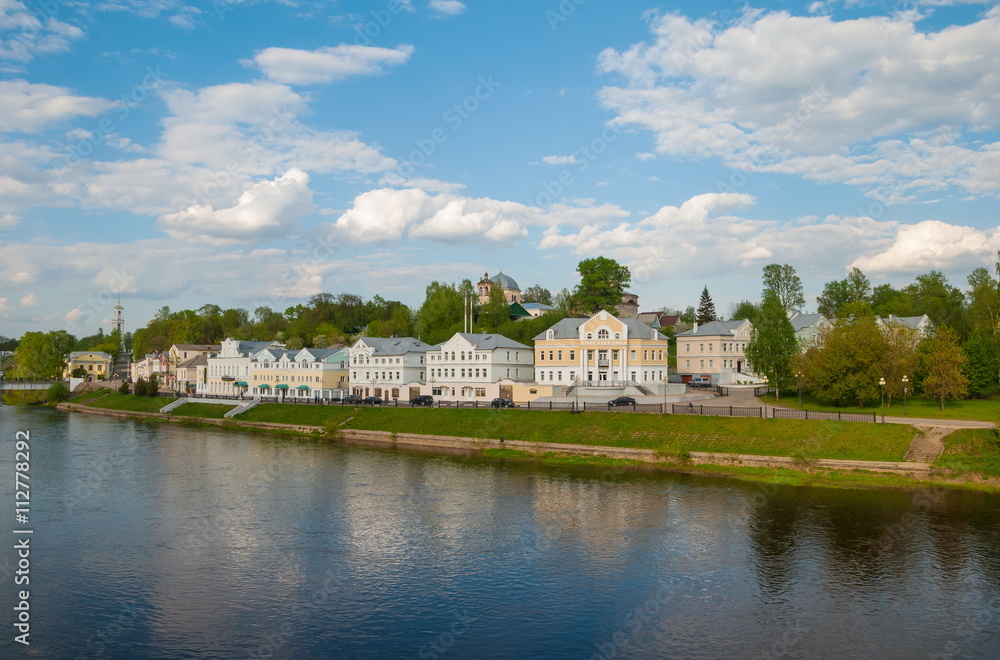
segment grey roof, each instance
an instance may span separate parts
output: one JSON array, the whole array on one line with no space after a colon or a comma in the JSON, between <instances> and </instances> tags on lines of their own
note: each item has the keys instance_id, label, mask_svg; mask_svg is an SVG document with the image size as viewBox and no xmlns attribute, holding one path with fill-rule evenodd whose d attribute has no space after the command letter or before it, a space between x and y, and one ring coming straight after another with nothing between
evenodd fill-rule
<instances>
[{"instance_id":1,"label":"grey roof","mask_svg":"<svg viewBox=\"0 0 1000 660\"><path fill-rule=\"evenodd\" d=\"M339 359L343 360L347 360L349 355L349 350L345 348L335 349L306 348L296 352L296 355L304 351L311 355L314 360L321 361L334 362ZM344 357L337 358L341 353Z\"/></svg>"},{"instance_id":2,"label":"grey roof","mask_svg":"<svg viewBox=\"0 0 1000 660\"><path fill-rule=\"evenodd\" d=\"M182 344L178 343L171 346L183 350L191 350L215 352L221 350L221 344Z\"/></svg>"},{"instance_id":3,"label":"grey roof","mask_svg":"<svg viewBox=\"0 0 1000 660\"><path fill-rule=\"evenodd\" d=\"M76 351L69 353L70 360L87 355L92 354L95 356L102 358L111 359L111 355L105 352L101 351Z\"/></svg>"},{"instance_id":4,"label":"grey roof","mask_svg":"<svg viewBox=\"0 0 1000 660\"><path fill-rule=\"evenodd\" d=\"M412 337L388 338L362 337L365 343L373 348L373 355L401 355L412 352L424 352L436 348Z\"/></svg>"},{"instance_id":5,"label":"grey roof","mask_svg":"<svg viewBox=\"0 0 1000 660\"><path fill-rule=\"evenodd\" d=\"M748 321L745 318L740 320L724 321L715 321L705 324L699 325L696 331L694 328L677 334L677 337L696 336L727 336L732 335L735 330Z\"/></svg>"},{"instance_id":6,"label":"grey roof","mask_svg":"<svg viewBox=\"0 0 1000 660\"><path fill-rule=\"evenodd\" d=\"M182 362L177 365L177 369L190 368L202 365L207 365L207 356L203 354L199 354Z\"/></svg>"},{"instance_id":7,"label":"grey roof","mask_svg":"<svg viewBox=\"0 0 1000 660\"><path fill-rule=\"evenodd\" d=\"M533 338L535 340L545 340L548 330L553 330L553 339L579 338L579 326L594 317L563 319ZM630 338L641 337L648 338L655 329L635 318L616 318L628 327ZM656 331L656 340L667 340L666 336Z\"/></svg>"},{"instance_id":8,"label":"grey roof","mask_svg":"<svg viewBox=\"0 0 1000 660\"><path fill-rule=\"evenodd\" d=\"M905 317L900 317L893 315L889 315L889 317L878 317L884 323L899 323L912 329L919 329L921 322L925 320L925 315Z\"/></svg>"},{"instance_id":9,"label":"grey roof","mask_svg":"<svg viewBox=\"0 0 1000 660\"><path fill-rule=\"evenodd\" d=\"M554 310L557 308L543 303L535 302L531 302L527 303L521 303L521 305L524 309L528 310L533 309Z\"/></svg>"},{"instance_id":10,"label":"grey roof","mask_svg":"<svg viewBox=\"0 0 1000 660\"><path fill-rule=\"evenodd\" d=\"M800 331L813 326L826 318L824 315L818 313L808 314L799 313L792 316L789 320L796 332Z\"/></svg>"},{"instance_id":11,"label":"grey roof","mask_svg":"<svg viewBox=\"0 0 1000 660\"><path fill-rule=\"evenodd\" d=\"M515 280L501 271L498 274L490 278L493 283L503 288L520 290L519 286Z\"/></svg>"},{"instance_id":12,"label":"grey roof","mask_svg":"<svg viewBox=\"0 0 1000 660\"><path fill-rule=\"evenodd\" d=\"M480 350L493 350L501 348L511 348L532 350L527 346L501 335L494 333L482 333L478 334L462 333L456 333L464 338Z\"/></svg>"}]
</instances>

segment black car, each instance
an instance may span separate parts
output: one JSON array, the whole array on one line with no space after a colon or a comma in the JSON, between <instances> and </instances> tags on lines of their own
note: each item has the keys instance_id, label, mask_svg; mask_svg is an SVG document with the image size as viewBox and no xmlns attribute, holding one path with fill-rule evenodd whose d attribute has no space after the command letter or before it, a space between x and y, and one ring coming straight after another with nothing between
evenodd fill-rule
<instances>
[{"instance_id":1,"label":"black car","mask_svg":"<svg viewBox=\"0 0 1000 660\"><path fill-rule=\"evenodd\" d=\"M632 397L625 396L621 396L614 399L608 402L608 407L619 406L633 406L636 404L636 400Z\"/></svg>"},{"instance_id":2,"label":"black car","mask_svg":"<svg viewBox=\"0 0 1000 660\"><path fill-rule=\"evenodd\" d=\"M509 399L503 398L494 398L491 403L491 407L496 408L511 408L515 407L515 403Z\"/></svg>"},{"instance_id":3,"label":"black car","mask_svg":"<svg viewBox=\"0 0 1000 660\"><path fill-rule=\"evenodd\" d=\"M356 395L350 395L343 398L342 401L343 404L359 404L362 400L360 396Z\"/></svg>"},{"instance_id":4,"label":"black car","mask_svg":"<svg viewBox=\"0 0 1000 660\"><path fill-rule=\"evenodd\" d=\"M382 405L383 401L380 397L370 396L365 398L360 402L365 405Z\"/></svg>"},{"instance_id":5,"label":"black car","mask_svg":"<svg viewBox=\"0 0 1000 660\"><path fill-rule=\"evenodd\" d=\"M428 395L419 395L410 401L410 406L433 406L434 400L432 396Z\"/></svg>"}]
</instances>

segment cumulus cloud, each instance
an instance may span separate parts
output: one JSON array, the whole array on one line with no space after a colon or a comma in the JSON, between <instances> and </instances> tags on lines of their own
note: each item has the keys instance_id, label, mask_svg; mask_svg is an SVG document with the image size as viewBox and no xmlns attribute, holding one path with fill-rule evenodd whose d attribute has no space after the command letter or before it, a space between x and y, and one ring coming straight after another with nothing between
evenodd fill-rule
<instances>
[{"instance_id":1,"label":"cumulus cloud","mask_svg":"<svg viewBox=\"0 0 1000 660\"><path fill-rule=\"evenodd\" d=\"M9 229L17 226L20 221L18 217L12 214L0 214L0 229Z\"/></svg>"},{"instance_id":2,"label":"cumulus cloud","mask_svg":"<svg viewBox=\"0 0 1000 660\"><path fill-rule=\"evenodd\" d=\"M36 131L49 124L80 116L92 117L112 107L113 103L105 99L89 97L75 96L65 88L44 84L34 84L20 79L0 81L0 132L21 131L29 132Z\"/></svg>"},{"instance_id":3,"label":"cumulus cloud","mask_svg":"<svg viewBox=\"0 0 1000 660\"><path fill-rule=\"evenodd\" d=\"M14 0L4 0L0 5L0 60L25 63L30 61L39 55L63 52L68 51L70 40L82 38L84 32L77 27L57 20L51 17L42 20L29 10L24 3ZM0 64L0 70L9 70L18 68Z\"/></svg>"},{"instance_id":4,"label":"cumulus cloud","mask_svg":"<svg viewBox=\"0 0 1000 660\"><path fill-rule=\"evenodd\" d=\"M37 298L36 293L32 292L21 298L20 304L25 307L36 306L37 304Z\"/></svg>"},{"instance_id":5,"label":"cumulus cloud","mask_svg":"<svg viewBox=\"0 0 1000 660\"><path fill-rule=\"evenodd\" d=\"M306 85L330 83L354 76L382 73L387 68L405 63L415 50L411 45L399 45L395 49L358 45L342 44L334 47L325 47L311 51L274 47L257 52L253 62L270 80L287 84Z\"/></svg>"},{"instance_id":6,"label":"cumulus cloud","mask_svg":"<svg viewBox=\"0 0 1000 660\"><path fill-rule=\"evenodd\" d=\"M553 156L548 156L542 157L541 162L550 165L573 165L578 163L577 155L561 156L551 155Z\"/></svg>"},{"instance_id":7,"label":"cumulus cloud","mask_svg":"<svg viewBox=\"0 0 1000 660\"><path fill-rule=\"evenodd\" d=\"M452 16L460 14L465 11L467 5L457 0L431 0L427 5L441 16Z\"/></svg>"},{"instance_id":8,"label":"cumulus cloud","mask_svg":"<svg viewBox=\"0 0 1000 660\"><path fill-rule=\"evenodd\" d=\"M907 189L902 198L919 190L954 185L970 191L1000 190L1000 181L975 174L984 168L992 171L997 144L980 144L954 127L990 130L1000 125L1000 40L1000 12L991 11L972 24L953 26L938 32L921 32L912 13L839 22L828 16L794 16L784 12L765 13L753 10L727 26L667 13L650 19L651 38L622 51L607 49L599 55L599 71L623 77L626 85L605 87L598 95L604 106L616 112L615 124L640 126L655 133L657 153L678 157L720 158L729 166L750 170L781 172L875 188ZM943 134L930 145L925 133L936 130Z\"/></svg>"},{"instance_id":9,"label":"cumulus cloud","mask_svg":"<svg viewBox=\"0 0 1000 660\"><path fill-rule=\"evenodd\" d=\"M244 192L233 207L216 209L209 205L194 205L183 211L162 216L158 222L159 226L171 236L218 242L253 242L268 238L288 236L299 228L301 216L313 210L312 193L308 186L310 176L294 167L282 176L271 181L260 182Z\"/></svg>"},{"instance_id":10,"label":"cumulus cloud","mask_svg":"<svg viewBox=\"0 0 1000 660\"><path fill-rule=\"evenodd\" d=\"M930 220L911 225L900 226L890 246L875 254L859 257L850 265L875 274L918 272L931 269L946 270L963 268L970 269L987 262L1000 250L1000 229L985 231L966 226L954 225L936 220Z\"/></svg>"}]
</instances>

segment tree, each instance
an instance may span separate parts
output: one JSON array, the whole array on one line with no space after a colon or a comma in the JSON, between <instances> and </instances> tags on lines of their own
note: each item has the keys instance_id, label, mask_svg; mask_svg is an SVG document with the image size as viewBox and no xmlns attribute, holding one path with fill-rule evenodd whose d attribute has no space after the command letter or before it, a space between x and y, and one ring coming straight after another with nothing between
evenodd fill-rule
<instances>
[{"instance_id":1,"label":"tree","mask_svg":"<svg viewBox=\"0 0 1000 660\"><path fill-rule=\"evenodd\" d=\"M928 396L938 400L943 412L945 400L965 397L967 393L968 380L963 373L965 358L960 348L958 333L948 326L938 327L933 337L927 340L927 349L923 356L923 367L926 372L921 384L922 391Z\"/></svg>"},{"instance_id":2,"label":"tree","mask_svg":"<svg viewBox=\"0 0 1000 660\"><path fill-rule=\"evenodd\" d=\"M917 371L919 364L919 357L917 349L920 339L919 332L901 323L889 323L881 329L885 341L885 352L883 356L881 376L885 378L886 382L884 389L888 407L892 405L893 398L901 397L903 393L902 377L906 376L912 379Z\"/></svg>"},{"instance_id":3,"label":"tree","mask_svg":"<svg viewBox=\"0 0 1000 660\"><path fill-rule=\"evenodd\" d=\"M873 315L843 318L833 329L825 334L820 346L807 352L804 362L806 380L804 384L818 399L840 405L847 402L854 402L860 407L869 401L879 400L881 393L879 382L885 371L884 357L888 350L885 336L876 323Z\"/></svg>"},{"instance_id":4,"label":"tree","mask_svg":"<svg viewBox=\"0 0 1000 660\"><path fill-rule=\"evenodd\" d=\"M87 378L87 372L85 368L81 366L76 368L72 370L71 374L70 374L72 378Z\"/></svg>"},{"instance_id":5,"label":"tree","mask_svg":"<svg viewBox=\"0 0 1000 660\"><path fill-rule=\"evenodd\" d=\"M72 352L76 344L76 338L63 330L59 330L46 333L36 332L26 332L21 338L17 348L16 357L17 362L16 377L31 379L56 379L62 376L67 355Z\"/></svg>"},{"instance_id":6,"label":"tree","mask_svg":"<svg viewBox=\"0 0 1000 660\"><path fill-rule=\"evenodd\" d=\"M714 304L706 285L701 294L696 319L699 324L706 324L716 320L717 318Z\"/></svg>"},{"instance_id":7,"label":"tree","mask_svg":"<svg viewBox=\"0 0 1000 660\"><path fill-rule=\"evenodd\" d=\"M758 318L751 331L751 338L745 349L746 358L754 373L766 375L770 384L776 389L776 397L780 398L780 387L791 379L792 371L791 365L793 356L798 352L798 344L794 329L789 320L784 307L776 291L768 288L764 293L764 297Z\"/></svg>"},{"instance_id":8,"label":"tree","mask_svg":"<svg viewBox=\"0 0 1000 660\"><path fill-rule=\"evenodd\" d=\"M576 269L582 278L573 295L573 308L579 312L591 314L601 310L614 310L621 302L623 294L631 282L631 273L627 266L621 265L615 260L603 257L597 257L580 261Z\"/></svg>"},{"instance_id":9,"label":"tree","mask_svg":"<svg viewBox=\"0 0 1000 660\"><path fill-rule=\"evenodd\" d=\"M151 375L147 382L147 389L146 393L148 397L156 397L159 392L159 383L157 374L151 374Z\"/></svg>"},{"instance_id":10,"label":"tree","mask_svg":"<svg viewBox=\"0 0 1000 660\"><path fill-rule=\"evenodd\" d=\"M761 311L760 306L750 301L745 300L731 305L728 316L729 320L748 320L754 325Z\"/></svg>"},{"instance_id":11,"label":"tree","mask_svg":"<svg viewBox=\"0 0 1000 660\"><path fill-rule=\"evenodd\" d=\"M965 297L960 290L950 285L944 274L936 269L928 273L917 276L915 282L904 289L910 299L910 309L908 315L919 315L926 314L937 327L948 326L955 330L959 337L964 339L968 334L968 326L965 313Z\"/></svg>"},{"instance_id":12,"label":"tree","mask_svg":"<svg viewBox=\"0 0 1000 660\"><path fill-rule=\"evenodd\" d=\"M507 301L501 288L496 285L490 289L488 301L480 310L478 320L480 325L485 332L499 332L499 330L509 319L509 311L510 305Z\"/></svg>"},{"instance_id":13,"label":"tree","mask_svg":"<svg viewBox=\"0 0 1000 660\"><path fill-rule=\"evenodd\" d=\"M836 318L853 314L860 314L859 310L871 307L872 288L868 279L861 270L855 267L851 270L845 279L828 282L824 287L822 294L817 298L818 306L818 312L832 318ZM852 305L850 311L844 308L848 305Z\"/></svg>"},{"instance_id":14,"label":"tree","mask_svg":"<svg viewBox=\"0 0 1000 660\"><path fill-rule=\"evenodd\" d=\"M120 385L117 391L120 394L126 395L129 394L129 385L127 381L123 381Z\"/></svg>"},{"instance_id":15,"label":"tree","mask_svg":"<svg viewBox=\"0 0 1000 660\"><path fill-rule=\"evenodd\" d=\"M148 384L145 379L140 377L136 381L133 388L133 394L136 396L148 396Z\"/></svg>"},{"instance_id":16,"label":"tree","mask_svg":"<svg viewBox=\"0 0 1000 660\"><path fill-rule=\"evenodd\" d=\"M434 281L426 287L425 300L418 312L417 329L422 340L429 344L436 344L446 340L463 329L462 319L464 303L462 290L455 285Z\"/></svg>"},{"instance_id":17,"label":"tree","mask_svg":"<svg viewBox=\"0 0 1000 660\"><path fill-rule=\"evenodd\" d=\"M47 391L46 402L50 404L54 404L69 399L71 393L68 386L65 382L59 381L50 385Z\"/></svg>"},{"instance_id":18,"label":"tree","mask_svg":"<svg viewBox=\"0 0 1000 660\"><path fill-rule=\"evenodd\" d=\"M962 352L965 358L963 373L969 382L967 387L969 396L979 398L985 398L993 395L998 391L997 374L997 359L994 343L982 334L976 334L962 345Z\"/></svg>"},{"instance_id":19,"label":"tree","mask_svg":"<svg viewBox=\"0 0 1000 660\"><path fill-rule=\"evenodd\" d=\"M531 302L540 303L552 306L553 304L553 297L550 291L537 284L528 288L524 293L522 297L522 302Z\"/></svg>"},{"instance_id":20,"label":"tree","mask_svg":"<svg viewBox=\"0 0 1000 660\"><path fill-rule=\"evenodd\" d=\"M805 304L805 299L803 293L803 286L800 278L792 266L785 264L771 264L764 267L763 272L764 293L771 291L775 293L783 309L787 311L800 311Z\"/></svg>"}]
</instances>

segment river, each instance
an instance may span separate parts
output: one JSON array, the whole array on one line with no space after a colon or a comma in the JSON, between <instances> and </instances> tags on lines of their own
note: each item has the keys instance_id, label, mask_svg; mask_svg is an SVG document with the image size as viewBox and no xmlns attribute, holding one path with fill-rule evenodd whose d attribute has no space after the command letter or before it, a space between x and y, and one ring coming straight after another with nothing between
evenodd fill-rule
<instances>
[{"instance_id":1,"label":"river","mask_svg":"<svg viewBox=\"0 0 1000 660\"><path fill-rule=\"evenodd\" d=\"M839 658L1000 658L1000 496L939 490L908 492L762 486L725 479L488 462L473 457L428 455L332 444L324 441L106 418L3 406L0 410L0 478L3 508L0 599L4 622L0 658ZM30 510L27 523L15 522L15 434L30 431ZM30 647L15 641L22 589L28 589ZM29 586L16 586L19 540L30 537Z\"/></svg>"}]
</instances>

